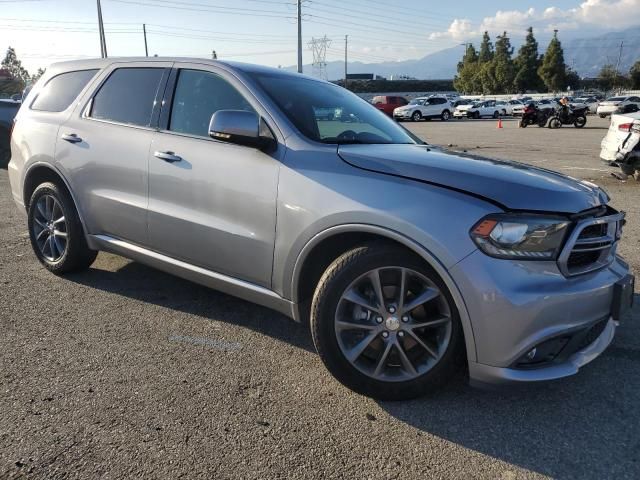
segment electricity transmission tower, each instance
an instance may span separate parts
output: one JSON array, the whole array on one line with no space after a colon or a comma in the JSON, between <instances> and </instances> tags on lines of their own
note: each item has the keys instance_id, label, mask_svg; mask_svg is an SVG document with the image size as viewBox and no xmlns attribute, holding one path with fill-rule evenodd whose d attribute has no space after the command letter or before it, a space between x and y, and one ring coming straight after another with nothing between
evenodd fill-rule
<instances>
[{"instance_id":1,"label":"electricity transmission tower","mask_svg":"<svg viewBox=\"0 0 640 480\"><path fill-rule=\"evenodd\" d=\"M331 43L331 40L326 35L323 37L318 39L314 37L308 44L309 48L312 52L313 56L312 68L314 77L327 80L327 67L326 56L327 50Z\"/></svg>"}]
</instances>

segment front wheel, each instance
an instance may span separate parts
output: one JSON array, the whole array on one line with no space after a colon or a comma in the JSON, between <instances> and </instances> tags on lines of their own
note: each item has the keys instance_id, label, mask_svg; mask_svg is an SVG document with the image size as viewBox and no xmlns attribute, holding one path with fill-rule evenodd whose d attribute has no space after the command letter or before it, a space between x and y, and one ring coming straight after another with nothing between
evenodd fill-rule
<instances>
[{"instance_id":1,"label":"front wheel","mask_svg":"<svg viewBox=\"0 0 640 480\"><path fill-rule=\"evenodd\" d=\"M473 118L476 119L480 119L480 115L479 111L477 111L473 113Z\"/></svg>"},{"instance_id":2,"label":"front wheel","mask_svg":"<svg viewBox=\"0 0 640 480\"><path fill-rule=\"evenodd\" d=\"M412 121L416 122L421 120L422 118L421 112L419 111L417 111L413 113L411 117Z\"/></svg>"},{"instance_id":3,"label":"front wheel","mask_svg":"<svg viewBox=\"0 0 640 480\"><path fill-rule=\"evenodd\" d=\"M89 249L86 242L82 225L75 207L68 192L55 183L46 182L36 188L29 201L28 216L28 228L32 247L39 261L50 271L56 274L61 274L88 268L96 258L97 252Z\"/></svg>"},{"instance_id":4,"label":"front wheel","mask_svg":"<svg viewBox=\"0 0 640 480\"><path fill-rule=\"evenodd\" d=\"M562 124L561 120L557 117L552 117L549 122L548 126L550 127L548 128L555 129L559 128L563 125Z\"/></svg>"},{"instance_id":5,"label":"front wheel","mask_svg":"<svg viewBox=\"0 0 640 480\"><path fill-rule=\"evenodd\" d=\"M520 128L526 128L528 126L528 122L527 122L523 119L521 120L520 120L519 124Z\"/></svg>"},{"instance_id":6,"label":"front wheel","mask_svg":"<svg viewBox=\"0 0 640 480\"><path fill-rule=\"evenodd\" d=\"M409 399L425 394L444 384L455 372L462 349L462 330L457 311L448 289L437 273L414 254L401 248L384 243L370 243L346 252L332 263L321 278L313 298L311 313L311 327L313 340L320 357L328 369L341 383L362 394L385 400Z\"/></svg>"},{"instance_id":7,"label":"front wheel","mask_svg":"<svg viewBox=\"0 0 640 480\"><path fill-rule=\"evenodd\" d=\"M599 117L602 119L606 118L606 115L604 114L599 114Z\"/></svg>"},{"instance_id":8,"label":"front wheel","mask_svg":"<svg viewBox=\"0 0 640 480\"><path fill-rule=\"evenodd\" d=\"M587 120L585 116L577 116L574 122L574 126L577 128L583 128L586 124Z\"/></svg>"}]
</instances>

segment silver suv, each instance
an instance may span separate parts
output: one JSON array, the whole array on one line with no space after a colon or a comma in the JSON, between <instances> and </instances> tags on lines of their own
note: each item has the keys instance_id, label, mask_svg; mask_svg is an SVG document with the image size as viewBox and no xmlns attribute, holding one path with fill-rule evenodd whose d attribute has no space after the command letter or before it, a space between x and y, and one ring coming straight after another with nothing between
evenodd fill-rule
<instances>
[{"instance_id":1,"label":"silver suv","mask_svg":"<svg viewBox=\"0 0 640 480\"><path fill-rule=\"evenodd\" d=\"M301 322L309 321L317 351L331 373L351 389L382 399L417 397L445 382L464 363L474 384L519 383L569 376L604 351L632 298L633 280L627 264L615 253L625 216L607 205L608 195L595 185L521 164L449 153L421 141L362 99L330 83L263 67L205 60L156 58L91 60L52 65L31 92L18 113L11 140L10 181L15 202L25 211L33 250L44 267L57 275L89 267L99 250L110 251L274 309ZM326 111L343 112L328 118Z\"/></svg>"}]
</instances>

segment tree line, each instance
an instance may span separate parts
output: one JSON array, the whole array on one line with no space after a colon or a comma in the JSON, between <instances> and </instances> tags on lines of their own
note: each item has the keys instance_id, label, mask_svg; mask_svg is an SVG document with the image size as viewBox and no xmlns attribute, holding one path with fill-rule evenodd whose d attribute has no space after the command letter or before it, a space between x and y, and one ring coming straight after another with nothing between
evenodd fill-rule
<instances>
[{"instance_id":1,"label":"tree line","mask_svg":"<svg viewBox=\"0 0 640 480\"><path fill-rule=\"evenodd\" d=\"M518 51L517 56L513 58L514 49L506 32L496 38L495 46L491 41L489 34L485 31L478 51L471 42L467 44L463 58L458 64L454 84L457 91L469 94L495 94L537 92L559 92L569 88L573 90L580 88L583 83L578 74L566 65L564 58L564 52L556 30L544 54L539 54L537 41L533 32L533 27L528 27L525 41ZM614 88L640 88L640 60L631 69L628 76L619 74L613 65L605 65L599 75L597 85L604 90L610 90Z\"/></svg>"},{"instance_id":2,"label":"tree line","mask_svg":"<svg viewBox=\"0 0 640 480\"><path fill-rule=\"evenodd\" d=\"M40 68L35 74L31 74L23 67L21 62L18 58L14 48L8 47L7 51L4 58L0 64L0 70L6 70L11 77L5 81L0 81L0 94L5 95L10 95L22 92L26 86L37 81L44 72L44 69Z\"/></svg>"}]
</instances>

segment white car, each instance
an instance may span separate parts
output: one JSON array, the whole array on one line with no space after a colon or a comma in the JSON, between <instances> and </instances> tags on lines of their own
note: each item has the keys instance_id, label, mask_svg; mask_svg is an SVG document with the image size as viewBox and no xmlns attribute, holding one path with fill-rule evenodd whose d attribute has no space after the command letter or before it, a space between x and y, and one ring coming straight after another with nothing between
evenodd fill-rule
<instances>
[{"instance_id":1,"label":"white car","mask_svg":"<svg viewBox=\"0 0 640 480\"><path fill-rule=\"evenodd\" d=\"M596 113L599 103L598 99L590 96L591 97L578 97L574 99L571 103L572 107L576 108L587 107L587 113Z\"/></svg>"},{"instance_id":2,"label":"white car","mask_svg":"<svg viewBox=\"0 0 640 480\"><path fill-rule=\"evenodd\" d=\"M466 116L470 118L478 119L482 117L489 117L498 118L501 114L501 106L496 105L496 101L491 100L475 104L466 110Z\"/></svg>"},{"instance_id":3,"label":"white car","mask_svg":"<svg viewBox=\"0 0 640 480\"><path fill-rule=\"evenodd\" d=\"M640 97L636 96L620 96L616 97L612 97L600 103L597 108L597 113L601 118L605 118L610 115L620 112L627 108L634 108L640 109Z\"/></svg>"},{"instance_id":4,"label":"white car","mask_svg":"<svg viewBox=\"0 0 640 480\"><path fill-rule=\"evenodd\" d=\"M460 119L468 117L468 110L472 108L473 106L482 101L475 99L465 100L461 101L457 106L456 104L453 114L454 118Z\"/></svg>"},{"instance_id":5,"label":"white car","mask_svg":"<svg viewBox=\"0 0 640 480\"><path fill-rule=\"evenodd\" d=\"M399 121L406 120L419 121L423 119L439 118L444 121L450 120L453 108L448 98L444 96L431 96L429 97L419 97L414 99L407 105L396 108L393 112L393 118Z\"/></svg>"},{"instance_id":6,"label":"white car","mask_svg":"<svg viewBox=\"0 0 640 480\"><path fill-rule=\"evenodd\" d=\"M512 103L511 110L511 115L516 116L522 116L526 107L527 104L519 100L513 100L509 102L514 102L516 103Z\"/></svg>"},{"instance_id":7,"label":"white car","mask_svg":"<svg viewBox=\"0 0 640 480\"><path fill-rule=\"evenodd\" d=\"M600 158L606 162L610 162L618 160L617 155L632 129L636 130L640 128L640 112L625 114L612 114L610 126L606 135L601 142L601 147Z\"/></svg>"}]
</instances>

